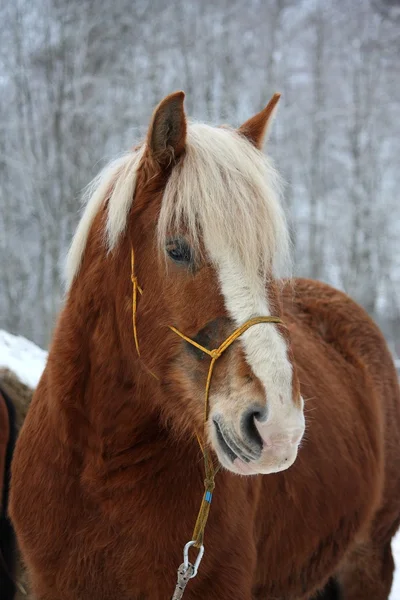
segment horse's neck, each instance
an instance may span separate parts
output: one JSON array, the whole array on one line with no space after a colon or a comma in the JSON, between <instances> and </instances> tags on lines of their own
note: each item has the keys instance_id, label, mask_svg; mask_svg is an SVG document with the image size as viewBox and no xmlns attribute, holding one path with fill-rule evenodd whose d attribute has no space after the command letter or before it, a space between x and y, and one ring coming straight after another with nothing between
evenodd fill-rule
<instances>
[{"instance_id":1,"label":"horse's neck","mask_svg":"<svg viewBox=\"0 0 400 600\"><path fill-rule=\"evenodd\" d=\"M177 460L172 454L182 452L186 442L181 440L177 445L172 433L161 421L158 408L153 404L153 398L160 393L159 384L148 372L141 368L138 359L134 363L123 354L118 328L109 318L104 317L105 310L97 316L89 315L89 311L75 311L71 302L67 303L58 323L49 358L49 397L60 405L55 413L58 424L65 432L64 440L66 445L72 443L84 455L89 448L93 457L101 455L106 469L124 468L146 461L151 469L151 462L167 464L169 456L166 448L171 450L171 462ZM188 442L192 449L195 444Z\"/></svg>"}]
</instances>

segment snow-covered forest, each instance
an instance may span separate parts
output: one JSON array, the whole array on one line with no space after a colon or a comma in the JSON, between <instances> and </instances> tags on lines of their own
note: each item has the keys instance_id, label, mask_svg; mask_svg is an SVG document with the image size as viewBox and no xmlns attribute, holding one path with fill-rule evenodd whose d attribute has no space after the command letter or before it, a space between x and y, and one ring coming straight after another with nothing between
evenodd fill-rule
<instances>
[{"instance_id":1,"label":"snow-covered forest","mask_svg":"<svg viewBox=\"0 0 400 600\"><path fill-rule=\"evenodd\" d=\"M400 2L394 0L217 0L2 0L0 7L0 279L0 327L24 335L46 347L62 299L64 258L79 216L81 191L107 160L136 143L144 131L153 108L164 95L179 88L185 90L187 112L195 119L238 125L264 105L275 90L283 93L282 101L268 149L288 183L285 196L292 227L295 273L325 280L351 293L380 323L392 345L400 338L400 205L397 194L400 187L400 97L399 54Z\"/></svg>"}]
</instances>

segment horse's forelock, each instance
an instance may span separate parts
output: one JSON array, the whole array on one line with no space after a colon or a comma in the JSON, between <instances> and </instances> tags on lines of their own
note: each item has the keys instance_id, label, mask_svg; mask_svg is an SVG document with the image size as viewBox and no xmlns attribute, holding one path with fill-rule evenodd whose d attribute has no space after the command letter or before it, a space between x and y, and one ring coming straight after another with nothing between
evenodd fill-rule
<instances>
[{"instance_id":1,"label":"horse's forelock","mask_svg":"<svg viewBox=\"0 0 400 600\"><path fill-rule=\"evenodd\" d=\"M202 124L192 124L188 129L185 157L172 172L165 189L158 226L158 242L163 245L168 232L184 227L197 247L201 236L210 258L217 261L227 253L236 253L249 272L258 273L262 270L271 270L277 276L290 270L289 236L285 217L280 200L281 192L281 180L270 160L236 131L228 128L217 128Z\"/></svg>"}]
</instances>

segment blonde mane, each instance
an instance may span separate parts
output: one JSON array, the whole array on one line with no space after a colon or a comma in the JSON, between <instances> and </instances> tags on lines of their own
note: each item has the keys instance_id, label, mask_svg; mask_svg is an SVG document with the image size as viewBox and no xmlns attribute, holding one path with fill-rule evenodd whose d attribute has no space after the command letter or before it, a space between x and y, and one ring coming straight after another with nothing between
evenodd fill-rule
<instances>
[{"instance_id":1,"label":"blonde mane","mask_svg":"<svg viewBox=\"0 0 400 600\"><path fill-rule=\"evenodd\" d=\"M188 128L185 156L172 171L164 193L158 224L158 239L160 247L164 247L167 232L179 231L183 226L196 251L202 237L204 245L212 260L217 261L227 253L237 256L249 272L255 275L272 268L274 275L278 277L290 271L290 245L287 225L281 202L281 180L270 160L236 131L228 128L217 128L202 124L190 124ZM87 204L68 253L66 275L68 286L72 283L79 270L91 226L98 211L109 195L105 242L110 250L114 249L126 227L128 215L134 198L137 172L145 148L144 144L140 150L132 151L108 165L88 187L84 197Z\"/></svg>"}]
</instances>

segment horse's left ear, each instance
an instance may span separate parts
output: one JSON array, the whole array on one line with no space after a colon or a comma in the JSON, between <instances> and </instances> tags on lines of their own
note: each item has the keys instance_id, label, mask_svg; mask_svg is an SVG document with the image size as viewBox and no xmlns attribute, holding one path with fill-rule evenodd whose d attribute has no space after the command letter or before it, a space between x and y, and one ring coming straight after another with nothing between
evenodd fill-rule
<instances>
[{"instance_id":1,"label":"horse's left ear","mask_svg":"<svg viewBox=\"0 0 400 600\"><path fill-rule=\"evenodd\" d=\"M185 95L183 91L179 91L169 95L163 99L154 111L150 125L147 138L147 145L154 160L162 167L167 166L182 154L185 148L186 140L186 128L187 130L186 118L183 104Z\"/></svg>"},{"instance_id":2,"label":"horse's left ear","mask_svg":"<svg viewBox=\"0 0 400 600\"><path fill-rule=\"evenodd\" d=\"M238 130L244 136L256 147L261 150L277 110L278 103L281 96L279 93L275 93L265 108L254 116L245 122Z\"/></svg>"}]
</instances>

